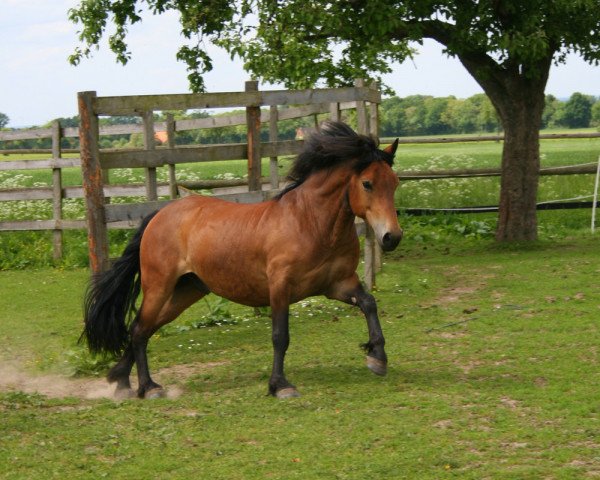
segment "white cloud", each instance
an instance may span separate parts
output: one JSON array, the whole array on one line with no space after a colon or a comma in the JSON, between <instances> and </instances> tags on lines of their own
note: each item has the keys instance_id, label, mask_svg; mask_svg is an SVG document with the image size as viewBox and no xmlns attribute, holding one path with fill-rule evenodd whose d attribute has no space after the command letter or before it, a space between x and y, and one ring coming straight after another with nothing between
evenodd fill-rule
<instances>
[{"instance_id":1,"label":"white cloud","mask_svg":"<svg viewBox=\"0 0 600 480\"><path fill-rule=\"evenodd\" d=\"M33 73L42 71L46 69L61 68L61 64L66 61L64 49L60 47L34 47L32 46L21 50L21 54L17 57L10 57L3 63L6 69L12 72L16 75L20 76L27 72Z\"/></svg>"},{"instance_id":2,"label":"white cloud","mask_svg":"<svg viewBox=\"0 0 600 480\"><path fill-rule=\"evenodd\" d=\"M29 25L25 27L20 34L19 40L28 42L33 41L39 43L42 38L45 42L68 37L73 37L73 24L66 20L62 21L59 20Z\"/></svg>"}]
</instances>

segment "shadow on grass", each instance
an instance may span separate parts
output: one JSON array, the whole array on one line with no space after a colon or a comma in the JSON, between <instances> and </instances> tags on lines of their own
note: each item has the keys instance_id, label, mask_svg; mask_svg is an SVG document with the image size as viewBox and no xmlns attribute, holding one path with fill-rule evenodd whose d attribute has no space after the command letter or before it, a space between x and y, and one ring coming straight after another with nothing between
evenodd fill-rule
<instances>
[{"instance_id":1,"label":"shadow on grass","mask_svg":"<svg viewBox=\"0 0 600 480\"><path fill-rule=\"evenodd\" d=\"M360 360L355 363L344 363L336 365L328 365L318 364L297 366L291 364L286 370L286 375L289 381L296 385L301 391L305 389L325 391L333 389L338 392L342 390L351 391L353 386L361 390L369 389L373 391L416 387L420 388L445 389L452 385L474 385L459 369L451 365L430 367L391 366L386 377L375 376ZM264 388L266 393L270 371L262 370L253 370L253 366L248 364L243 366L238 364L220 367L209 374L194 375L186 380L185 385L187 391L201 393L231 393L245 389ZM503 382L511 379L495 379Z\"/></svg>"}]
</instances>

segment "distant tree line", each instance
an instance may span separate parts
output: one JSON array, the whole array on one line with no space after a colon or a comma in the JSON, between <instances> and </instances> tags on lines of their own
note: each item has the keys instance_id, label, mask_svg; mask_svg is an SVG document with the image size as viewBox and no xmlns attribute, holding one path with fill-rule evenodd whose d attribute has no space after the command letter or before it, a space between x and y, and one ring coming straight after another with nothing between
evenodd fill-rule
<instances>
[{"instance_id":1,"label":"distant tree line","mask_svg":"<svg viewBox=\"0 0 600 480\"><path fill-rule=\"evenodd\" d=\"M412 136L496 132L500 131L500 124L491 103L485 94L477 94L465 99L459 99L453 96L439 97L417 95L405 97L393 97L383 100L380 109L380 130L382 136ZM552 95L546 95L545 107L542 120L542 128L575 128L600 127L600 99L576 92L567 100L561 100ZM240 126L176 132L177 145L197 144L240 143L246 140L246 127ZM142 134L124 134L101 137L101 148L138 148L143 146ZM314 116L308 118L281 121L278 125L280 140L295 139L300 129L312 128L315 124ZM51 148L51 139L34 139L6 142L0 142L0 149L31 148ZM133 116L100 118L100 125L141 124L140 118ZM202 111L188 112L171 112L177 120L209 117L209 113ZM79 117L58 118L63 127L78 127ZM66 138L62 140L62 148L78 148L78 138ZM5 128L9 121L8 116L0 112L0 128ZM263 140L268 141L268 126L264 126L261 135ZM154 121L165 121L165 113L157 113ZM354 116L350 114L349 123L354 124ZM245 113L241 111L219 114ZM50 127L50 123L41 127Z\"/></svg>"},{"instance_id":2,"label":"distant tree line","mask_svg":"<svg viewBox=\"0 0 600 480\"><path fill-rule=\"evenodd\" d=\"M454 97L437 97L417 95L402 98L394 97L383 101L380 109L381 119L381 135L386 136L442 135L449 134L495 132L500 129L499 120L491 103L485 94L478 94L465 99L458 99ZM574 93L568 100L562 101L552 95L547 95L544 110L542 128L575 128L600 127L600 99L579 93Z\"/></svg>"}]
</instances>

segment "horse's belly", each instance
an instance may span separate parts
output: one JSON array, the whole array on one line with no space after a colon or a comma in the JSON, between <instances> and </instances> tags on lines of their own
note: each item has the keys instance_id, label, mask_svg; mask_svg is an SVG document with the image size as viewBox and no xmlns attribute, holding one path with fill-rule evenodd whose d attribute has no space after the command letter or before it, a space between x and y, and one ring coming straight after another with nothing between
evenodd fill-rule
<instances>
[{"instance_id":1,"label":"horse's belly","mask_svg":"<svg viewBox=\"0 0 600 480\"><path fill-rule=\"evenodd\" d=\"M210 291L233 302L255 307L270 305L270 292L271 286L267 273L266 262L257 258L250 261L232 254L226 257L222 256L212 256L196 263L200 268L195 272L206 285ZM288 301L294 303L311 296L326 295L333 285L346 279L354 274L356 267L353 262L346 259L338 259L333 261L322 263L317 266L310 266L303 262L276 269L289 271L289 275L285 281L287 285Z\"/></svg>"},{"instance_id":2,"label":"horse's belly","mask_svg":"<svg viewBox=\"0 0 600 480\"><path fill-rule=\"evenodd\" d=\"M212 292L235 303L252 307L260 307L269 306L270 303L268 290L252 287L236 281L235 283L225 288L220 284L211 288L210 284L206 284Z\"/></svg>"},{"instance_id":3,"label":"horse's belly","mask_svg":"<svg viewBox=\"0 0 600 480\"><path fill-rule=\"evenodd\" d=\"M228 255L217 255L213 252L202 260L194 261L196 268L195 272L211 292L234 302L250 306L269 306L269 289L264 267L261 261L257 260L249 262L241 255L237 255L232 252Z\"/></svg>"}]
</instances>

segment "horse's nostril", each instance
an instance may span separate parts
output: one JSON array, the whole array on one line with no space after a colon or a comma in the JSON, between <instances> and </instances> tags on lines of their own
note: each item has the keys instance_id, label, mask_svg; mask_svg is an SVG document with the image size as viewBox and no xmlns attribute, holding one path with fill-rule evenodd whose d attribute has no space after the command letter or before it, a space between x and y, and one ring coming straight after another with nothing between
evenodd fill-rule
<instances>
[{"instance_id":1,"label":"horse's nostril","mask_svg":"<svg viewBox=\"0 0 600 480\"><path fill-rule=\"evenodd\" d=\"M393 234L388 232L383 235L382 240L382 247L385 251L389 251L395 249L397 245L398 245L400 241L402 236L401 232L397 234Z\"/></svg>"}]
</instances>

